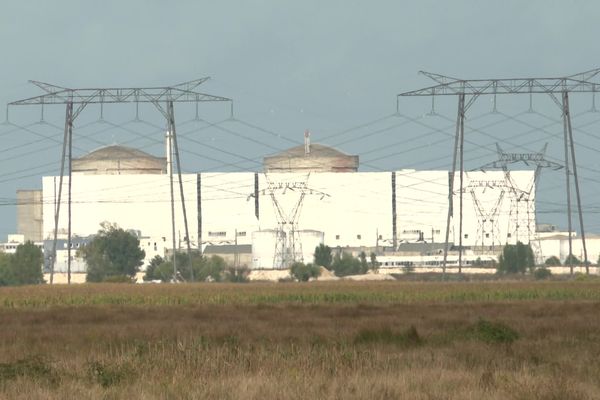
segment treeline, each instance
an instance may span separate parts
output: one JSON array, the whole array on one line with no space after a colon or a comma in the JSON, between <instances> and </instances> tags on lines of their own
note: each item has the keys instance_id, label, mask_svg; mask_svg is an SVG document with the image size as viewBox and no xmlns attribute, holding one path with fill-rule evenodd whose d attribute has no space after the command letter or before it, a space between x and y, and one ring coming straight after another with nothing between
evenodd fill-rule
<instances>
[{"instance_id":1,"label":"treeline","mask_svg":"<svg viewBox=\"0 0 600 400\"><path fill-rule=\"evenodd\" d=\"M315 248L313 263L306 264L299 262L292 263L290 273L293 278L299 281L307 281L312 278L317 278L321 272L320 266L332 272L338 277L365 274L371 270L377 271L378 265L375 253L371 253L368 259L365 252L361 252L358 257L354 257L352 254L342 251L333 252L331 247L321 244Z\"/></svg>"},{"instance_id":2,"label":"treeline","mask_svg":"<svg viewBox=\"0 0 600 400\"><path fill-rule=\"evenodd\" d=\"M91 242L80 249L78 254L84 259L87 265L86 282L133 282L136 274L143 263L145 252L139 248L139 241L135 236L113 224L103 223L101 229ZM149 281L171 282L180 281L232 281L239 282L247 280L247 270L230 268L221 257L215 256L208 258L203 256L195 250L189 257L187 253L176 253L175 270L171 259L167 260L159 256L155 256L147 267L144 280Z\"/></svg>"},{"instance_id":3,"label":"treeline","mask_svg":"<svg viewBox=\"0 0 600 400\"><path fill-rule=\"evenodd\" d=\"M154 281L169 282L178 281L223 282L247 282L249 270L245 267L239 268L235 268L227 265L223 258L215 255L207 258L196 251L191 252L191 269L190 266L190 256L186 253L176 253L176 276L174 272L173 264L171 259L167 260L159 256L155 256L147 267L145 272L144 281Z\"/></svg>"}]
</instances>

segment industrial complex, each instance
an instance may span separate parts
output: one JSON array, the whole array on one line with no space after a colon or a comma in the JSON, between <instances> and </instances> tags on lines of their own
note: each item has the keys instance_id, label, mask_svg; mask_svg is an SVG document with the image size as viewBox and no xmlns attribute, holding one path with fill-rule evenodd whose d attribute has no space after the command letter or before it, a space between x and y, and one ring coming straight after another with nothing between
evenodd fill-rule
<instances>
[{"instance_id":1,"label":"industrial complex","mask_svg":"<svg viewBox=\"0 0 600 400\"><path fill-rule=\"evenodd\" d=\"M563 262L574 257L584 262L585 273L600 254L600 239L585 233L569 105L569 93L594 92L598 89L591 80L600 69L565 77L467 80L424 72L437 85L397 95L431 97L433 107L435 96L454 96L459 100L451 170L399 169L361 172L359 157L319 143L311 143L311 134L306 130L303 144L263 157L262 171L182 173L175 123L174 103L190 103L229 102L233 119L233 99L195 91L208 77L166 87L134 88L92 88L74 89L33 81L45 94L16 101L9 106L66 105L65 126L60 175L40 177L40 187L17 190L17 231L2 248L12 252L20 241L32 240L44 249L46 271L84 273L87 265L77 257L76 249L90 241L104 223L116 224L137 236L146 255L146 265L156 256L174 255L176 251L192 250L221 255L235 265L257 271L286 271L295 261L312 262L315 247L323 243L338 252L375 254L382 269L390 271L408 267L420 271L470 268L471 272L492 270L505 244L529 243L538 264L553 256ZM495 111L497 94L516 95L548 94L562 110L565 152L564 165L545 158L546 145L539 153L505 153L497 143L498 158L470 172L464 168L465 114L480 95L491 95ZM166 118L165 155L154 155L122 145L103 146L77 158L72 155L73 122L88 104L136 103L136 117L139 103L150 103ZM536 189L542 168L565 171L568 225L566 233L536 220ZM571 177L573 181L581 241L572 224ZM573 273L572 261L566 271Z\"/></svg>"},{"instance_id":2,"label":"industrial complex","mask_svg":"<svg viewBox=\"0 0 600 400\"><path fill-rule=\"evenodd\" d=\"M172 237L171 202L169 191L169 174L172 163L167 147L166 157L154 156L129 147L114 145L100 148L72 161L72 233L71 248L75 249L84 244L98 231L102 222L115 223L135 234L146 253L146 264L156 255L163 256L173 248L172 243L182 250L187 245L181 204L186 206L190 246L210 254L220 254L233 263L256 270L284 270L294 261L311 262L316 245L323 243L339 251L376 253L383 269L393 269L408 265L425 270L440 269L444 250L448 208L451 203L454 213L462 212L462 228L457 217L451 219L448 240L448 266L457 266L458 242L462 244L463 263L465 267L495 262L504 244L531 243L539 263L551 255L566 259L564 236L554 228L536 229L535 206L535 171L473 171L464 173L463 190L450 190L449 171L402 170L383 172L359 172L359 158L320 144L312 144L307 132L304 145L264 158L264 172L233 172L181 174L184 204L178 191L174 195L176 238ZM56 272L67 272L67 216L64 212L56 219L60 176L43 176L40 190L22 190L18 192L18 235L11 237L13 241L30 240L43 244L46 256L46 270L50 268L53 241L57 225ZM72 273L85 272L86 264L75 256L71 264ZM65 176L62 191L66 192L69 181ZM67 200L63 195L61 207L65 210ZM592 237L588 246L597 250ZM598 251L591 250L591 257L598 257Z\"/></svg>"}]
</instances>

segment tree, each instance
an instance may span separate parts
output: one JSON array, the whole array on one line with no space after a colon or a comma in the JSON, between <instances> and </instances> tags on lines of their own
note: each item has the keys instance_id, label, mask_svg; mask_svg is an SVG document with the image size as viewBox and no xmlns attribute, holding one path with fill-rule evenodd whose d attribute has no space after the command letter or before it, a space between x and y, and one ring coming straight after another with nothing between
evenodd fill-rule
<instances>
[{"instance_id":1,"label":"tree","mask_svg":"<svg viewBox=\"0 0 600 400\"><path fill-rule=\"evenodd\" d=\"M379 264L377 260L376 254L373 252L371 252L370 255L370 269L375 273L377 273L379 268Z\"/></svg>"},{"instance_id":2,"label":"tree","mask_svg":"<svg viewBox=\"0 0 600 400\"><path fill-rule=\"evenodd\" d=\"M571 254L565 259L564 265L580 265L581 263L581 262L575 255Z\"/></svg>"},{"instance_id":3,"label":"tree","mask_svg":"<svg viewBox=\"0 0 600 400\"><path fill-rule=\"evenodd\" d=\"M199 281L213 281L218 282L222 280L224 272L227 266L225 261L221 256L213 255L209 258L203 256L197 258L194 262L194 274L195 278Z\"/></svg>"},{"instance_id":4,"label":"tree","mask_svg":"<svg viewBox=\"0 0 600 400\"><path fill-rule=\"evenodd\" d=\"M42 270L43 256L41 249L35 245L30 241L27 242L18 246L10 264L12 265L11 272L13 283L17 285L34 284L39 284L44 283Z\"/></svg>"},{"instance_id":5,"label":"tree","mask_svg":"<svg viewBox=\"0 0 600 400\"><path fill-rule=\"evenodd\" d=\"M321 243L320 245L315 248L314 257L314 264L318 266L322 266L327 269L331 269L331 265L333 260L331 249L330 247L325 245Z\"/></svg>"},{"instance_id":6,"label":"tree","mask_svg":"<svg viewBox=\"0 0 600 400\"><path fill-rule=\"evenodd\" d=\"M12 255L0 252L0 286L7 286L11 284L10 269L10 264Z\"/></svg>"},{"instance_id":7,"label":"tree","mask_svg":"<svg viewBox=\"0 0 600 400\"><path fill-rule=\"evenodd\" d=\"M192 263L194 271L194 277L196 281L220 281L224 279L239 282L243 281L247 274L243 269L232 274L231 271L226 271L227 265L223 258L215 255L209 258L206 257L197 252L192 252ZM173 282L173 268L172 259L167 260L155 257L148 266L144 280L159 280L163 282ZM191 281L191 277L189 258L187 253L176 253L177 275L177 280Z\"/></svg>"},{"instance_id":8,"label":"tree","mask_svg":"<svg viewBox=\"0 0 600 400\"><path fill-rule=\"evenodd\" d=\"M143 263L145 252L139 248L139 240L132 234L127 232L113 224L103 223L101 229L91 242L79 249L79 253L83 258L87 265L87 275L86 280L89 282L97 282L117 280L119 276L124 277L133 278Z\"/></svg>"},{"instance_id":9,"label":"tree","mask_svg":"<svg viewBox=\"0 0 600 400\"><path fill-rule=\"evenodd\" d=\"M150 281L155 280L160 278L156 278L158 267L159 269L160 265L164 263L164 259L160 256L156 255L150 262L146 268L145 274L143 280L146 281Z\"/></svg>"},{"instance_id":10,"label":"tree","mask_svg":"<svg viewBox=\"0 0 600 400\"><path fill-rule=\"evenodd\" d=\"M548 268L542 267L535 269L535 270L533 274L534 275L535 279L540 280L547 279L551 277L552 276L552 272Z\"/></svg>"},{"instance_id":11,"label":"tree","mask_svg":"<svg viewBox=\"0 0 600 400\"><path fill-rule=\"evenodd\" d=\"M518 241L516 245L505 245L502 253L499 257L499 263L497 269L497 273L525 273L528 268L530 269L534 267L535 263L534 259L534 255L530 245L526 245Z\"/></svg>"},{"instance_id":12,"label":"tree","mask_svg":"<svg viewBox=\"0 0 600 400\"><path fill-rule=\"evenodd\" d=\"M320 274L320 268L313 264L305 264L301 262L294 262L291 267L290 273L293 278L301 282L305 282L312 278L317 278Z\"/></svg>"},{"instance_id":13,"label":"tree","mask_svg":"<svg viewBox=\"0 0 600 400\"><path fill-rule=\"evenodd\" d=\"M245 283L250 281L248 277L250 272L247 266L237 267L231 267L231 266L226 269L224 276L224 280L227 282L238 283Z\"/></svg>"},{"instance_id":14,"label":"tree","mask_svg":"<svg viewBox=\"0 0 600 400\"><path fill-rule=\"evenodd\" d=\"M14 254L4 254L0 253L0 286L7 285L16 285L39 284L44 283L42 270L43 256L41 249L28 240L27 242L18 246Z\"/></svg>"},{"instance_id":15,"label":"tree","mask_svg":"<svg viewBox=\"0 0 600 400\"><path fill-rule=\"evenodd\" d=\"M365 252L363 250L359 255L360 266L360 270L361 274L365 274L367 273L369 269L369 265L367 261L367 257Z\"/></svg>"},{"instance_id":16,"label":"tree","mask_svg":"<svg viewBox=\"0 0 600 400\"><path fill-rule=\"evenodd\" d=\"M560 260L559 258L555 256L552 256L547 259L546 259L544 264L547 266L560 266L561 264Z\"/></svg>"},{"instance_id":17,"label":"tree","mask_svg":"<svg viewBox=\"0 0 600 400\"><path fill-rule=\"evenodd\" d=\"M335 275L340 277L350 275L354 275L363 273L362 270L361 261L358 259L353 257L350 253L342 252L343 253L338 253L334 256L332 264L332 270L334 271Z\"/></svg>"}]
</instances>

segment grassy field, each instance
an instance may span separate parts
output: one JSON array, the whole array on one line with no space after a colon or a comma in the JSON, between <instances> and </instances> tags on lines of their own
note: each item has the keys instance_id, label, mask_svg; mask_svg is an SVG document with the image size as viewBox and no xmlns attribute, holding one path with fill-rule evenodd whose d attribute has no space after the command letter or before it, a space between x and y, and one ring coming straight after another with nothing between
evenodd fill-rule
<instances>
[{"instance_id":1,"label":"grassy field","mask_svg":"<svg viewBox=\"0 0 600 400\"><path fill-rule=\"evenodd\" d=\"M345 282L296 284L95 285L0 288L0 399L126 398L131 399L200 398L235 399L600 399L600 281L584 282L495 282L491 283Z\"/></svg>"}]
</instances>

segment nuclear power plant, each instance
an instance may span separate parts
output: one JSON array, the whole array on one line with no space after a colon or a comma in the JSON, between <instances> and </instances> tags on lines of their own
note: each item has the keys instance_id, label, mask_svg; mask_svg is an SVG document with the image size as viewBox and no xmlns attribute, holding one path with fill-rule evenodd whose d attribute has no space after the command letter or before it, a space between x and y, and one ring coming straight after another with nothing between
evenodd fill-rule
<instances>
[{"instance_id":1,"label":"nuclear power plant","mask_svg":"<svg viewBox=\"0 0 600 400\"><path fill-rule=\"evenodd\" d=\"M505 244L536 242L534 171L465 171L462 197L459 189L450 193L449 171L402 170L383 172L358 172L359 158L327 146L310 142L310 135L305 133L305 144L264 158L263 172L234 172L182 174L181 179L187 215L191 248L218 254L220 247L237 252L239 262L252 269L286 269L294 261L312 262L315 247L322 243L332 248L355 253L366 250L375 252L381 257L421 257L422 263L432 267L441 265L450 195L455 212L461 205L463 221L461 238L457 217L451 221L449 236L449 264L456 263L456 248L461 241L467 266L474 259L494 259ZM186 241L180 193L174 192L176 238L172 236L171 198L169 192L169 169L171 165L168 147L166 157L161 157L123 146L113 145L100 148L73 160L71 213L73 241L75 247L97 232L103 222L114 223L137 234L149 260L172 249L173 238L178 248L185 249ZM63 212L55 222L60 176L43 176L41 191L19 192L43 200L27 202L19 209L19 226L37 227L37 232L27 233L27 239L44 240L48 249L57 223L59 237L67 231L68 216ZM55 270L61 273L67 266L58 255ZM72 265L73 272L85 272L85 264ZM65 176L62 191L66 192L69 182ZM61 209L66 210L66 200L63 195ZM391 266L402 265L391 260ZM58 251L67 245L61 242Z\"/></svg>"},{"instance_id":2,"label":"nuclear power plant","mask_svg":"<svg viewBox=\"0 0 600 400\"><path fill-rule=\"evenodd\" d=\"M586 273L600 251L600 239L590 236L586 242L569 107L568 92L595 92L596 85L588 81L597 71L559 78L523 78L503 80L463 80L425 72L437 85L397 95L396 115L400 115L399 97L430 96L433 116L435 96L455 96L458 102L451 170L396 169L362 173L358 157L319 143L312 143L309 131L304 132L304 143L264 157L261 171L182 173L175 123L174 103L195 103L197 119L199 102L227 102L231 108L230 121L234 121L232 99L195 91L208 77L166 87L135 88L73 89L33 81L44 91L43 95L13 102L8 105L66 105L65 125L60 176L41 176L41 190L18 190L17 235L11 239L43 242L47 269L54 271L85 272L86 264L73 258L72 250L83 245L108 221L137 235L146 254L146 264L154 257L191 249L207 254L217 254L233 259L233 264L256 270L286 270L296 261L311 263L315 247L323 243L339 253L374 253L382 268L411 267L436 270L442 267L471 267L495 264L504 245L521 242L532 245L537 264L554 255L562 262L570 255L585 261ZM480 95L491 95L495 112L497 94L529 94L535 94L549 94L562 110L565 153L564 165L545 159L545 146L540 153L505 153L497 143L498 158L470 172L464 166L465 114ZM137 121L139 103L151 103L167 120L164 157L121 145L103 146L77 158L72 155L73 122L88 104L100 104L100 111L105 103L135 103ZM566 183L568 231L564 233L536 222L536 188L542 168L564 169ZM573 184L582 241L572 240L577 234L572 225L571 176ZM514 162L536 169L514 169ZM247 127L278 135L242 121ZM562 103L555 97L560 91Z\"/></svg>"}]
</instances>

